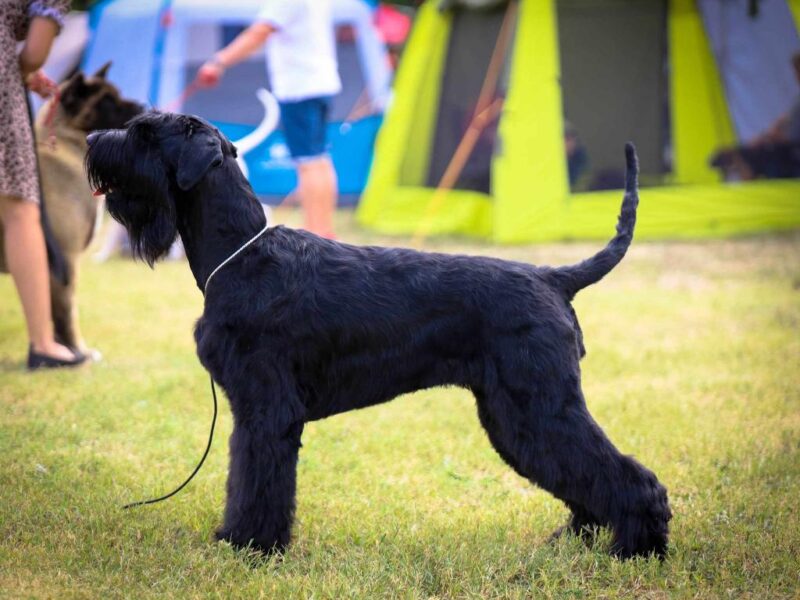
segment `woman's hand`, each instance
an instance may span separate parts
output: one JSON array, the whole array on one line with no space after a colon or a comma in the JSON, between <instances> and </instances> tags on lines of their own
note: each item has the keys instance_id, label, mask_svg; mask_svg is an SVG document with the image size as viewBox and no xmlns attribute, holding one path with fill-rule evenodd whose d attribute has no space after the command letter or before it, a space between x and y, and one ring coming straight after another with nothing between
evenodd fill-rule
<instances>
[{"instance_id":1,"label":"woman's hand","mask_svg":"<svg viewBox=\"0 0 800 600\"><path fill-rule=\"evenodd\" d=\"M25 84L29 90L37 94L43 98L47 98L58 92L58 85L52 80L40 69L27 75L25 79Z\"/></svg>"}]
</instances>

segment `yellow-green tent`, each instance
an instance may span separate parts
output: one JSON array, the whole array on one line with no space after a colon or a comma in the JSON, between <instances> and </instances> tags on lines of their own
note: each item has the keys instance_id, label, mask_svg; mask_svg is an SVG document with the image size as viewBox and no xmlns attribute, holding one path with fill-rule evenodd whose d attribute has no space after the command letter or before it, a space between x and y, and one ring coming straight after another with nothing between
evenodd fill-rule
<instances>
[{"instance_id":1,"label":"yellow-green tent","mask_svg":"<svg viewBox=\"0 0 800 600\"><path fill-rule=\"evenodd\" d=\"M567 177L561 72L565 57L560 55L558 13L564 0L515 0L515 31L508 46L503 104L490 154L483 153L490 176L487 189L456 189L435 195L434 189L450 153L437 150L436 130L441 126L440 100L451 85L446 67L458 12L438 10L438 1L429 0L420 9L397 75L393 102L378 138L369 182L357 213L361 224L387 234L414 235L460 234L484 237L500 243L573 239L605 239L613 229L621 199L619 191L571 193ZM800 227L800 180L763 180L734 184L722 183L719 174L708 166L708 158L717 148L736 142L722 80L695 0L662 0L665 12L665 53L668 57L665 94L668 99L671 168L657 186L642 189L637 235L640 239L712 237ZM583 0L587 10L603 11L604 3L620 5L620 0ZM786 0L796 28L800 22L800 0ZM474 59L481 83L487 56ZM460 48L469 46L469 26L465 26ZM577 101L591 103L596 99L587 95ZM623 147L619 144L619 164L623 165Z\"/></svg>"}]
</instances>

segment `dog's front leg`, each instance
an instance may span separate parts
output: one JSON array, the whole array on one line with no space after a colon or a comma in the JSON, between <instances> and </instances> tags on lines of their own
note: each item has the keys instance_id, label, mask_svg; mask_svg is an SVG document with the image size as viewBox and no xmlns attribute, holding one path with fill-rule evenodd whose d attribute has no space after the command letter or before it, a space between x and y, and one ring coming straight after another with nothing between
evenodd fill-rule
<instances>
[{"instance_id":1,"label":"dog's front leg","mask_svg":"<svg viewBox=\"0 0 800 600\"><path fill-rule=\"evenodd\" d=\"M265 342L258 352L252 351L254 341L228 336L227 329L217 327L204 316L196 324L195 335L200 361L227 393L235 424L229 442L230 463L227 485L227 498L223 525L217 532L217 539L230 541L236 547L251 546L267 553L283 550L289 543L295 505L296 471L302 432L306 419L306 409L288 365L268 353L269 348ZM206 311L215 314L215 309L207 304ZM251 352L242 352L245 346Z\"/></svg>"},{"instance_id":2,"label":"dog's front leg","mask_svg":"<svg viewBox=\"0 0 800 600\"><path fill-rule=\"evenodd\" d=\"M236 423L230 441L230 467L227 486L227 500L223 527L217 533L217 539L230 541L234 546L241 547L249 546L267 553L283 550L289 543L295 506L296 468L303 423L295 424L279 434L266 434L271 429L258 422L249 421Z\"/></svg>"}]
</instances>

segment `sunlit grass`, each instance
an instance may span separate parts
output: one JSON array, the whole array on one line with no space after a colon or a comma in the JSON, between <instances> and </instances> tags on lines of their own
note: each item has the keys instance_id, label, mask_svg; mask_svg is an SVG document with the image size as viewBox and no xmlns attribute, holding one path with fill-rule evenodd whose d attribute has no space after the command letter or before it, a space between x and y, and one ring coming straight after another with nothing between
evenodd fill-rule
<instances>
[{"instance_id":1,"label":"sunlit grass","mask_svg":"<svg viewBox=\"0 0 800 600\"><path fill-rule=\"evenodd\" d=\"M575 303L589 350L583 363L584 387L590 409L618 446L651 467L668 487L675 516L669 560L616 561L606 556L607 536L590 550L571 537L549 545L546 538L568 515L562 505L511 472L493 452L478 424L472 397L458 389L435 389L307 426L301 454L295 543L282 560L262 561L211 540L223 507L230 415L223 405L218 434L206 466L186 490L168 502L131 511L120 511L120 504L166 492L188 475L202 451L212 411L207 375L195 358L191 329L202 308L202 298L185 263L163 263L153 271L141 264L118 259L98 266L85 259L80 292L83 329L88 340L103 352L105 361L77 372L26 374L22 369L26 343L20 310L9 277L0 281L0 597L314 597L318 598L733 597L798 597L800 586L800 234L729 241L635 244L627 258L604 282L581 293ZM430 241L431 248L551 264L575 262L599 248L589 243L500 248L459 240ZM345 212L340 216L342 239L362 243L397 243L358 230ZM278 217L296 223L296 214L280 212Z\"/></svg>"}]
</instances>

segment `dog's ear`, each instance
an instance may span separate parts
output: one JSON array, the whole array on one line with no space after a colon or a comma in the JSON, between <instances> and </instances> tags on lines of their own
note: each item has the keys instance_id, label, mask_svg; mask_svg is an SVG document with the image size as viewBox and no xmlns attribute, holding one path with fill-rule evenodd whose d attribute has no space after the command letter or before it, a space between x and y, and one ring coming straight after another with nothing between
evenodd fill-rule
<instances>
[{"instance_id":1,"label":"dog's ear","mask_svg":"<svg viewBox=\"0 0 800 600\"><path fill-rule=\"evenodd\" d=\"M181 147L176 176L177 183L181 190L187 191L197 185L200 181L212 167L219 166L223 161L223 154L220 139L210 131L201 129L190 133L188 138Z\"/></svg>"},{"instance_id":2,"label":"dog's ear","mask_svg":"<svg viewBox=\"0 0 800 600\"><path fill-rule=\"evenodd\" d=\"M97 70L93 76L95 78L101 79L105 79L110 68L112 64L112 61L108 61L102 66Z\"/></svg>"},{"instance_id":3,"label":"dog's ear","mask_svg":"<svg viewBox=\"0 0 800 600\"><path fill-rule=\"evenodd\" d=\"M226 148L233 158L237 158L239 153L237 148L233 143L226 139Z\"/></svg>"},{"instance_id":4,"label":"dog's ear","mask_svg":"<svg viewBox=\"0 0 800 600\"><path fill-rule=\"evenodd\" d=\"M84 75L82 71L78 71L63 84L62 94L67 93L77 94L77 93L85 88L85 79Z\"/></svg>"},{"instance_id":5,"label":"dog's ear","mask_svg":"<svg viewBox=\"0 0 800 600\"><path fill-rule=\"evenodd\" d=\"M85 79L83 71L78 70L70 78L66 80L66 85L80 85L84 83Z\"/></svg>"},{"instance_id":6,"label":"dog's ear","mask_svg":"<svg viewBox=\"0 0 800 600\"><path fill-rule=\"evenodd\" d=\"M87 87L85 78L83 73L78 71L62 85L61 92L60 103L67 115L74 116L78 114L87 96Z\"/></svg>"}]
</instances>

